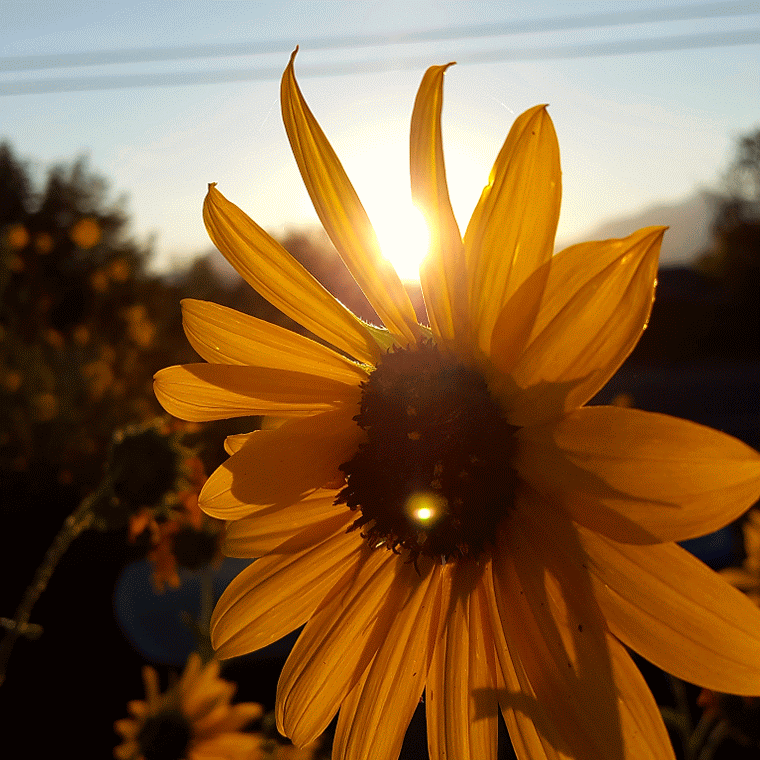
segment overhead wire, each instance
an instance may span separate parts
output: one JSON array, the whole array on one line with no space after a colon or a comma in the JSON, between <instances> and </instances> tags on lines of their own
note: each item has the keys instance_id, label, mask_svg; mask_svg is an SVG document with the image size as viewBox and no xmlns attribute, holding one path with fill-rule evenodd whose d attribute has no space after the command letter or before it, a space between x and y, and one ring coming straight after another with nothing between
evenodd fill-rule
<instances>
[{"instance_id":1,"label":"overhead wire","mask_svg":"<svg viewBox=\"0 0 760 760\"><path fill-rule=\"evenodd\" d=\"M390 36L370 35L314 38L302 42L302 49L316 50L390 46L453 39L471 39L531 33L736 16L760 15L758 2L714 2L695 5L669 6L595 14L533 19L416 31ZM462 64L597 57L760 44L760 29L699 33L566 45L497 48L456 54L457 61ZM282 67L257 67L248 68L71 77L26 78L0 81L0 95L43 94L143 87L179 86L272 80L280 78ZM291 51L295 43L281 40L238 43L225 43L159 48L147 48L0 58L0 72L208 58L259 55ZM421 56L395 56L379 59L306 65L299 67L300 78L338 76L425 67L428 61Z\"/></svg>"}]
</instances>

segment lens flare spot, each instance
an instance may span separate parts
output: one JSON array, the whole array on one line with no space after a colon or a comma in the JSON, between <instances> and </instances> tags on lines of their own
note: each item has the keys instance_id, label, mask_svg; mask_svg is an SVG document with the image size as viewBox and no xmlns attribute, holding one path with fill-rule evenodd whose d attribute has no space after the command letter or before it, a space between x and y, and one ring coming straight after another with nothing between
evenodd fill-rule
<instances>
[{"instance_id":1,"label":"lens flare spot","mask_svg":"<svg viewBox=\"0 0 760 760\"><path fill-rule=\"evenodd\" d=\"M434 492L415 492L407 499L406 509L407 513L412 520L422 527L428 525L434 524L446 511L447 503L445 498Z\"/></svg>"}]
</instances>

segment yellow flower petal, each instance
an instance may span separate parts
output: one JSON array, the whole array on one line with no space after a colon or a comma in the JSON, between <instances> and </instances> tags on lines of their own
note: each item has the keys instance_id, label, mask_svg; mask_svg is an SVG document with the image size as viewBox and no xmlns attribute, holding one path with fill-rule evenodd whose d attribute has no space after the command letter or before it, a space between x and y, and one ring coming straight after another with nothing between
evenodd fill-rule
<instances>
[{"instance_id":1,"label":"yellow flower petal","mask_svg":"<svg viewBox=\"0 0 760 760\"><path fill-rule=\"evenodd\" d=\"M215 736L192 748L186 760L227 760L227 758L250 758L263 757L262 740L261 736L253 733L237 732L233 733L223 733Z\"/></svg>"},{"instance_id":2,"label":"yellow flower petal","mask_svg":"<svg viewBox=\"0 0 760 760\"><path fill-rule=\"evenodd\" d=\"M294 71L294 52L282 78L281 99L283 121L304 182L320 220L346 265L387 329L404 345L416 341L421 334L413 307L400 279L390 263L382 255L376 235L364 209L340 162L306 103L296 81Z\"/></svg>"},{"instance_id":3,"label":"yellow flower petal","mask_svg":"<svg viewBox=\"0 0 760 760\"><path fill-rule=\"evenodd\" d=\"M525 519L525 511L535 517L542 509L536 500L518 505L518 511L507 527L505 544L494 559L495 602L507 641L519 660L524 680L543 708L562 742L556 749L570 752L575 759L603 757L618 760L634 760L642 757L672 760L674 756L660 713L648 687L622 646L607 632L604 619L594 597L591 578L582 567L566 561L562 553L549 550L544 534L536 533L533 521ZM563 523L563 539L572 543L570 522L559 518L551 524ZM540 517L535 522L546 524Z\"/></svg>"},{"instance_id":4,"label":"yellow flower petal","mask_svg":"<svg viewBox=\"0 0 760 760\"><path fill-rule=\"evenodd\" d=\"M459 228L451 207L444 164L441 131L442 92L444 73L451 64L430 67L424 76L417 95L411 122L410 151L412 199L426 217L430 235L430 250L420 269L420 278L430 325L437 342L455 352L461 359L468 356L469 327L464 249Z\"/></svg>"},{"instance_id":5,"label":"yellow flower petal","mask_svg":"<svg viewBox=\"0 0 760 760\"><path fill-rule=\"evenodd\" d=\"M518 659L507 643L496 601L493 585L492 570L489 562L483 576L482 583L491 621L490 628L494 637L495 650L500 666L496 681L500 685L499 703L517 760L574 760L569 751L560 751L563 744L534 693Z\"/></svg>"},{"instance_id":6,"label":"yellow flower petal","mask_svg":"<svg viewBox=\"0 0 760 760\"><path fill-rule=\"evenodd\" d=\"M256 511L256 506L288 506L334 479L338 472L339 465L349 460L356 451L363 433L352 419L354 408L336 410L304 418L296 418L273 430L257 431L241 449L211 475L202 490L199 499L200 508L211 516L227 520L243 517Z\"/></svg>"},{"instance_id":7,"label":"yellow flower petal","mask_svg":"<svg viewBox=\"0 0 760 760\"><path fill-rule=\"evenodd\" d=\"M335 381L323 376L294 371L249 366L208 364L192 364L166 368L155 374L154 391L159 402L172 415L188 421L204 421L256 415L301 416L326 411L342 404L358 406L360 391L358 386Z\"/></svg>"},{"instance_id":8,"label":"yellow flower petal","mask_svg":"<svg viewBox=\"0 0 760 760\"><path fill-rule=\"evenodd\" d=\"M256 558L276 550L283 542L288 541L298 534L303 535L307 545L313 538L313 534L321 524L337 515L345 514L349 509L343 504L334 504L337 491L320 489L296 503L283 507L278 505L260 508L248 516L229 522L226 527L222 548L226 556L242 558ZM311 529L311 537L307 529Z\"/></svg>"},{"instance_id":9,"label":"yellow flower petal","mask_svg":"<svg viewBox=\"0 0 760 760\"><path fill-rule=\"evenodd\" d=\"M211 620L212 643L221 659L249 653L276 641L305 623L336 584L346 583L365 546L357 533L346 530L352 520L350 513L344 518L333 518L333 529L328 535L316 536L308 549L295 554L272 554L257 560L233 579L222 595L214 610Z\"/></svg>"},{"instance_id":10,"label":"yellow flower petal","mask_svg":"<svg viewBox=\"0 0 760 760\"><path fill-rule=\"evenodd\" d=\"M237 271L258 293L286 315L327 342L367 365L373 363L380 357L380 349L372 335L360 320L341 304L298 262L240 209L229 201L211 184L203 206L204 223L212 241Z\"/></svg>"},{"instance_id":11,"label":"yellow flower petal","mask_svg":"<svg viewBox=\"0 0 760 760\"><path fill-rule=\"evenodd\" d=\"M254 703L247 703L231 705L223 703L218 705L205 717L195 721L194 726L196 736L201 739L217 734L237 731L243 728L249 723L261 717L263 713L263 709L261 705Z\"/></svg>"},{"instance_id":12,"label":"yellow flower petal","mask_svg":"<svg viewBox=\"0 0 760 760\"><path fill-rule=\"evenodd\" d=\"M473 562L444 568L453 575L451 605L441 636L436 645L426 687L426 712L430 757L455 758L462 760L495 760L497 755L498 717L496 665L488 617L489 613L480 578L484 570Z\"/></svg>"},{"instance_id":13,"label":"yellow flower petal","mask_svg":"<svg viewBox=\"0 0 760 760\"><path fill-rule=\"evenodd\" d=\"M493 562L495 598L510 650L514 650L535 697L542 706L558 735L574 757L589 758L597 756L617 760L625 757L615 683L601 616L592 599L589 580L583 585L571 577L559 579L561 596L556 601L551 598L544 574L557 570L550 565L547 569L533 551L543 538L537 535L533 541L521 525L521 520L516 517L509 521L508 534Z\"/></svg>"},{"instance_id":14,"label":"yellow flower petal","mask_svg":"<svg viewBox=\"0 0 760 760\"><path fill-rule=\"evenodd\" d=\"M551 259L559 212L561 193L561 176L558 145L553 126L544 106L537 106L523 113L514 123L492 169L488 184L483 191L463 237L469 280L469 303L476 347L485 355L489 355L494 326L503 308L526 279Z\"/></svg>"},{"instance_id":15,"label":"yellow flower petal","mask_svg":"<svg viewBox=\"0 0 760 760\"><path fill-rule=\"evenodd\" d=\"M579 526L580 539L595 581L595 592L613 633L626 644L659 667L684 680L712 690L741 695L760 695L760 610L745 596L685 550L673 543L639 546L616 543Z\"/></svg>"},{"instance_id":16,"label":"yellow flower petal","mask_svg":"<svg viewBox=\"0 0 760 760\"><path fill-rule=\"evenodd\" d=\"M341 707L334 742L333 757L337 760L371 757L375 760L397 760L406 730L421 696L438 634L442 609L442 582L440 565L424 569L406 604L397 611L387 636L366 672L364 680L360 681Z\"/></svg>"},{"instance_id":17,"label":"yellow flower petal","mask_svg":"<svg viewBox=\"0 0 760 760\"><path fill-rule=\"evenodd\" d=\"M389 551L372 551L366 544L356 570L347 583L325 599L303 630L284 667L278 683L277 716L279 730L299 746L310 743L323 732L349 692L358 682L375 654L387 637L397 609L404 605L410 589L416 585L415 570Z\"/></svg>"},{"instance_id":18,"label":"yellow flower petal","mask_svg":"<svg viewBox=\"0 0 760 760\"><path fill-rule=\"evenodd\" d=\"M518 450L515 466L521 478L529 483L547 499L568 512L576 521L617 541L643 543L682 540L710 533L737 518L755 502L760 492L760 455L741 441L707 427L665 415L618 407L584 407L568 415L558 422L520 430L517 434Z\"/></svg>"},{"instance_id":19,"label":"yellow flower petal","mask_svg":"<svg viewBox=\"0 0 760 760\"><path fill-rule=\"evenodd\" d=\"M349 384L357 384L367 378L367 369L347 359L328 348L292 331L217 304L185 298L182 302L183 327L190 343L203 359L211 363L230 365L245 365L295 371L321 376Z\"/></svg>"},{"instance_id":20,"label":"yellow flower petal","mask_svg":"<svg viewBox=\"0 0 760 760\"><path fill-rule=\"evenodd\" d=\"M532 333L549 276L551 261L546 261L539 268L529 275L512 295L497 317L491 337L491 344L488 356L479 356L484 376L491 379L491 391L495 398L500 398L506 415L514 415L513 407L521 401L519 396L515 402L514 393L516 384L509 373L521 356Z\"/></svg>"},{"instance_id":21,"label":"yellow flower petal","mask_svg":"<svg viewBox=\"0 0 760 760\"><path fill-rule=\"evenodd\" d=\"M224 448L226 453L231 456L241 450L248 441L260 431L256 430L248 433L234 434L226 437L224 443Z\"/></svg>"},{"instance_id":22,"label":"yellow flower petal","mask_svg":"<svg viewBox=\"0 0 760 760\"><path fill-rule=\"evenodd\" d=\"M576 245L558 254L551 261L548 280L538 316L526 349L515 365L508 355L503 384L495 389L507 412L507 419L516 425L534 424L557 417L584 404L602 388L635 346L648 321L654 296L659 253L664 227L644 228L624 239ZM499 324L497 328L508 330L510 325ZM498 367L498 354L491 359Z\"/></svg>"}]
</instances>

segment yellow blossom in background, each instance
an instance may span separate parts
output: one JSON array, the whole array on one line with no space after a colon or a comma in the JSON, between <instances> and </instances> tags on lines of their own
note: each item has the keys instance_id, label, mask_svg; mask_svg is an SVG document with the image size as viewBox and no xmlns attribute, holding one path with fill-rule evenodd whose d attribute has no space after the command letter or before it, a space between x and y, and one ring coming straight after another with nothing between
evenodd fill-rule
<instances>
[{"instance_id":1,"label":"yellow blossom in background","mask_svg":"<svg viewBox=\"0 0 760 760\"><path fill-rule=\"evenodd\" d=\"M80 346L84 346L88 344L91 337L89 328L83 324L77 324L72 332L73 341Z\"/></svg>"},{"instance_id":2,"label":"yellow blossom in background","mask_svg":"<svg viewBox=\"0 0 760 760\"><path fill-rule=\"evenodd\" d=\"M230 704L236 690L235 684L219 678L219 663L215 659L203 666L199 656L194 652L189 658L180 680L166 692L161 695L156 671L148 666L143 669L146 699L128 702L128 711L132 717L115 722L115 729L124 741L113 750L116 760L148 760L152 758L169 757L179 760L209 760L213 758L228 760L261 760L263 756L261 736L240 730L252 721L258 719L264 713L261 705L254 703Z\"/></svg>"},{"instance_id":3,"label":"yellow blossom in background","mask_svg":"<svg viewBox=\"0 0 760 760\"><path fill-rule=\"evenodd\" d=\"M87 250L95 246L100 240L102 236L102 230L97 220L91 217L85 217L74 224L69 233L71 240L81 249Z\"/></svg>"},{"instance_id":4,"label":"yellow blossom in background","mask_svg":"<svg viewBox=\"0 0 760 760\"><path fill-rule=\"evenodd\" d=\"M2 374L2 385L5 391L12 394L19 390L23 382L23 377L20 372L14 369L9 369Z\"/></svg>"},{"instance_id":5,"label":"yellow blossom in background","mask_svg":"<svg viewBox=\"0 0 760 760\"><path fill-rule=\"evenodd\" d=\"M24 260L18 255L13 253L5 257L4 265L10 272L17 273L22 272L25 268Z\"/></svg>"},{"instance_id":6,"label":"yellow blossom in background","mask_svg":"<svg viewBox=\"0 0 760 760\"><path fill-rule=\"evenodd\" d=\"M36 420L40 422L49 422L59 415L59 400L57 396L50 392L43 392L34 395L32 399L32 404Z\"/></svg>"},{"instance_id":7,"label":"yellow blossom in background","mask_svg":"<svg viewBox=\"0 0 760 760\"><path fill-rule=\"evenodd\" d=\"M156 332L156 328L154 323L150 319L144 304L134 304L124 309L122 313L127 323L127 333L130 339L141 348L148 348L153 343Z\"/></svg>"},{"instance_id":8,"label":"yellow blossom in background","mask_svg":"<svg viewBox=\"0 0 760 760\"><path fill-rule=\"evenodd\" d=\"M120 283L126 282L131 274L129 264L122 259L117 259L110 263L108 267L108 274L111 280Z\"/></svg>"},{"instance_id":9,"label":"yellow blossom in background","mask_svg":"<svg viewBox=\"0 0 760 760\"><path fill-rule=\"evenodd\" d=\"M94 402L100 401L114 380L113 368L109 362L101 358L83 365L80 372L87 381L90 400Z\"/></svg>"},{"instance_id":10,"label":"yellow blossom in background","mask_svg":"<svg viewBox=\"0 0 760 760\"><path fill-rule=\"evenodd\" d=\"M21 250L27 246L30 240L30 235L26 228L23 224L18 223L9 226L5 232L6 242L9 248L17 250Z\"/></svg>"},{"instance_id":11,"label":"yellow blossom in background","mask_svg":"<svg viewBox=\"0 0 760 760\"><path fill-rule=\"evenodd\" d=\"M495 760L497 751L497 710L501 709L519 760L673 758L670 741L651 693L627 651L628 647L680 678L710 688L742 694L760 694L760 610L674 542L711 532L739 516L760 496L760 455L740 441L700 425L624 407L585 407L629 354L647 323L653 299L662 227L645 228L623 239L584 243L551 256L562 194L558 144L546 107L538 105L519 116L505 141L463 236L453 215L445 177L440 122L444 66L433 66L424 76L411 117L411 190L431 229L431 247L420 274L430 326L419 325L403 284L383 256L361 203L296 84L292 58L280 87L283 119L301 175L327 233L387 329L366 325L345 308L276 242L211 184L204 206L204 221L214 243L251 286L324 343L214 304L184 300L184 331L205 363L168 368L156 374L155 393L168 412L193 422L262 414L285 422L226 440L229 460L212 474L200 494L201 509L228 522L224 550L231 556L260 558L229 584L212 617L212 639L220 658L250 653L305 625L279 679L276 710L278 729L301 747L319 737L339 709L333 756L338 760L396 760L407 726L424 690L430 758Z\"/></svg>"},{"instance_id":12,"label":"yellow blossom in background","mask_svg":"<svg viewBox=\"0 0 760 760\"><path fill-rule=\"evenodd\" d=\"M61 332L52 327L46 329L43 336L46 343L60 352L65 346L65 339Z\"/></svg>"},{"instance_id":13,"label":"yellow blossom in background","mask_svg":"<svg viewBox=\"0 0 760 760\"><path fill-rule=\"evenodd\" d=\"M46 232L40 232L35 237L34 243L36 252L41 255L46 255L50 253L54 246L54 240L51 234Z\"/></svg>"},{"instance_id":14,"label":"yellow blossom in background","mask_svg":"<svg viewBox=\"0 0 760 760\"><path fill-rule=\"evenodd\" d=\"M95 270L90 276L90 285L93 290L98 293L105 293L108 289L109 282L108 277L104 271L100 270Z\"/></svg>"}]
</instances>

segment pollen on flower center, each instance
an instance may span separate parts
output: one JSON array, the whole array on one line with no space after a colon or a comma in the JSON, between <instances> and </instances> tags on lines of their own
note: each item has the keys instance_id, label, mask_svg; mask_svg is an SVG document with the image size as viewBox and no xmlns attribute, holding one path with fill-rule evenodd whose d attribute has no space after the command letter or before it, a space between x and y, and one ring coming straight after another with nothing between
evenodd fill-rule
<instances>
[{"instance_id":1,"label":"pollen on flower center","mask_svg":"<svg viewBox=\"0 0 760 760\"><path fill-rule=\"evenodd\" d=\"M398 552L405 551L413 561L421 554L445 560L478 556L494 541L496 529L513 502L516 478L511 466L514 428L503 419L482 375L445 357L432 342L426 341L412 348L392 350L384 356L363 386L360 411L354 419L368 436L355 456L341 466L347 480L336 501L362 513L351 528L360 528L372 547L386 546Z\"/></svg>"}]
</instances>

